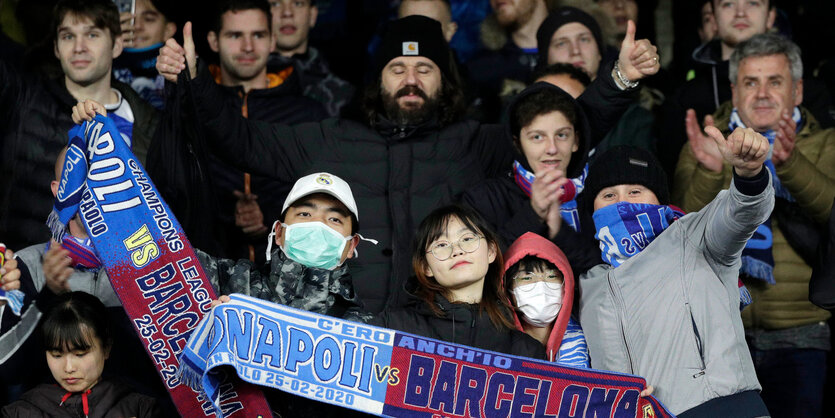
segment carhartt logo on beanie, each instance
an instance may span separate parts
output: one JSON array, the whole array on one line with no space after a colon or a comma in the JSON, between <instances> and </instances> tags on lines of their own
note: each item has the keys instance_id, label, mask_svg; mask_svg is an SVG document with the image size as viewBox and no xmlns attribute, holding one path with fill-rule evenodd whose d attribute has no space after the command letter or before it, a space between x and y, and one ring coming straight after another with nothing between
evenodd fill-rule
<instances>
[{"instance_id":1,"label":"carhartt logo on beanie","mask_svg":"<svg viewBox=\"0 0 835 418\"><path fill-rule=\"evenodd\" d=\"M438 21L424 16L412 15L393 21L389 23L383 36L375 57L375 75L379 75L383 68L393 59L400 56L423 56L433 61L446 76L450 78L450 58L451 54L449 46L443 36L441 25Z\"/></svg>"}]
</instances>

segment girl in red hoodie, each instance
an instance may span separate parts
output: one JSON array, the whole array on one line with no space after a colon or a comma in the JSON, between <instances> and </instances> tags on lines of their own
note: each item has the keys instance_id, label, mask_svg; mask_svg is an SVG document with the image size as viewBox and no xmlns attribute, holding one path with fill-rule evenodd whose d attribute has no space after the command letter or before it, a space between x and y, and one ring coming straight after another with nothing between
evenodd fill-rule
<instances>
[{"instance_id":1,"label":"girl in red hoodie","mask_svg":"<svg viewBox=\"0 0 835 418\"><path fill-rule=\"evenodd\" d=\"M519 237L505 253L505 273L504 290L515 309L513 317L517 329L525 332L545 345L548 359L561 365L588 368L589 364L588 350L583 332L578 322L571 317L575 285L573 273L566 256L554 243L532 232L528 232Z\"/></svg>"}]
</instances>

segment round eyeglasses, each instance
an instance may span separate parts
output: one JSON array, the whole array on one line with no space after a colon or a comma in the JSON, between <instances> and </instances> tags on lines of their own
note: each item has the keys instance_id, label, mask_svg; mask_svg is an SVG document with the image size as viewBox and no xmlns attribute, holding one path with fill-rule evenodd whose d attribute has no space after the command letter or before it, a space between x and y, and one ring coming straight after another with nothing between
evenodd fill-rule
<instances>
[{"instance_id":1,"label":"round eyeglasses","mask_svg":"<svg viewBox=\"0 0 835 418\"><path fill-rule=\"evenodd\" d=\"M453 247L456 245L463 251L467 253L475 252L480 246L481 237L473 233L466 233L454 242L443 240L436 241L431 244L430 250L425 253L431 253L439 261L444 261L450 258L453 253Z\"/></svg>"}]
</instances>

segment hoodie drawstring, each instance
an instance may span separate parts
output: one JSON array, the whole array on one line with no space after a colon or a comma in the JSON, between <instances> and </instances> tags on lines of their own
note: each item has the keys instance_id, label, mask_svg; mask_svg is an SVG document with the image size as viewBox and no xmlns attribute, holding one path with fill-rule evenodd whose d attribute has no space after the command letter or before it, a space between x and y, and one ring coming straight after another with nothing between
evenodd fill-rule
<instances>
[{"instance_id":1,"label":"hoodie drawstring","mask_svg":"<svg viewBox=\"0 0 835 418\"><path fill-rule=\"evenodd\" d=\"M88 396L91 392L91 389L90 389L81 393L83 411L85 418L89 418L89 407ZM72 396L74 392L67 392L61 399L59 406L63 406L64 402Z\"/></svg>"}]
</instances>

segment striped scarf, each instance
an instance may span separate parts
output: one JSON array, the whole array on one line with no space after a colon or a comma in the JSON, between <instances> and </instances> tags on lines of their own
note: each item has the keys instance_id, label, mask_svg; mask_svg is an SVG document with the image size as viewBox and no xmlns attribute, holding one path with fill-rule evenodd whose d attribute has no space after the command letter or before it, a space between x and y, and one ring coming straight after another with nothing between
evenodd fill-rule
<instances>
[{"instance_id":1,"label":"striped scarf","mask_svg":"<svg viewBox=\"0 0 835 418\"><path fill-rule=\"evenodd\" d=\"M759 226L752 237L748 240L742 254L742 261L741 274L760 280L772 285L776 284L773 274L774 263L773 252L773 235L771 217ZM771 148L764 164L771 174L773 186L775 190L775 196L790 201L795 200L782 184L776 173L776 169L771 159L776 133L773 129L759 133L768 139ZM738 127L747 128L741 120L735 107L731 115L728 128L732 131ZM792 118L796 124L798 133L802 128L803 122L802 115L798 107L794 107Z\"/></svg>"}]
</instances>

